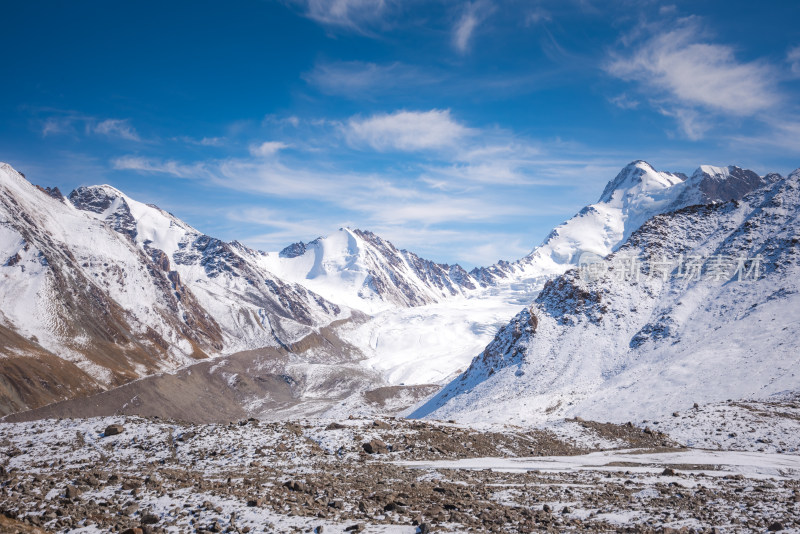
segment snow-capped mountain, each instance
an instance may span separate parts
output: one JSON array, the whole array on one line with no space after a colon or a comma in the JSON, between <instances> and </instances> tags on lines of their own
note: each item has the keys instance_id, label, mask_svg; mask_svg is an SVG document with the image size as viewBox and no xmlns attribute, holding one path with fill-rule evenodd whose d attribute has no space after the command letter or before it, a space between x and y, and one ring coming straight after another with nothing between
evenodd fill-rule
<instances>
[{"instance_id":1,"label":"snow-capped mountain","mask_svg":"<svg viewBox=\"0 0 800 534\"><path fill-rule=\"evenodd\" d=\"M475 280L459 265L438 264L422 258L411 252L397 249L394 245L371 232L356 229L342 228L333 234L307 243L294 243L278 253L261 253L252 258L255 262L284 279L303 285L330 300L371 313L393 308L411 307L434 303L466 293L477 288Z\"/></svg>"},{"instance_id":2,"label":"snow-capped mountain","mask_svg":"<svg viewBox=\"0 0 800 534\"><path fill-rule=\"evenodd\" d=\"M570 271L547 282L537 299L503 328L466 371L415 412L412 416L471 421L533 421L573 416L621 422L638 418L657 418L704 403L751 397L759 398L800 389L800 342L795 335L800 327L800 168L785 179L773 174L758 180L746 171L703 167L691 177L668 187L681 186L680 194L663 200L652 194L653 202L685 203L688 196L717 195L734 198L760 181L764 185L739 200L686 207L654 216L629 235L624 226L605 233L624 237L624 245L601 262ZM623 207L626 195L610 185L600 199ZM663 183L673 178L655 175L638 165L642 177Z\"/></svg>"},{"instance_id":3,"label":"snow-capped mountain","mask_svg":"<svg viewBox=\"0 0 800 534\"><path fill-rule=\"evenodd\" d=\"M587 253L603 257L617 249L633 232L654 215L692 205L739 199L749 192L774 180L775 175L760 176L752 171L733 166L726 167L700 166L689 179L683 174L657 171L646 161L635 161L624 167L618 175L607 184L598 201L585 207L569 220L555 228L542 244L525 257L515 262L500 262L488 268L476 269L470 273L484 286L513 282L517 284L527 282L531 294L539 290L547 279L578 265L582 255Z\"/></svg>"},{"instance_id":4,"label":"snow-capped mountain","mask_svg":"<svg viewBox=\"0 0 800 534\"><path fill-rule=\"evenodd\" d=\"M562 225L526 258L467 273L460 267L434 263L397 247L370 232L346 229L308 243L294 243L279 253L257 252L237 242L227 243L203 234L157 206L142 204L110 186L81 187L65 198L57 189L38 189L8 166L0 167L0 281L0 371L9 379L0 386L0 413L102 391L154 373L185 368L188 377L207 376L211 382L192 377L194 389L233 392L254 411L287 379L295 403L307 397L322 407L363 388L442 384L465 369L504 324L530 302L547 281L575 265L584 251L602 255L617 249L651 216L687 205L735 198L778 179L735 168L702 167L690 177L658 172L644 162L633 162L610 182L599 200ZM207 365L203 375L189 372L198 359L267 347L278 348L280 364L267 363L260 352Z\"/></svg>"},{"instance_id":5,"label":"snow-capped mountain","mask_svg":"<svg viewBox=\"0 0 800 534\"><path fill-rule=\"evenodd\" d=\"M0 165L0 346L0 368L5 379L0 386L0 414L112 387L155 372L174 369L206 357L251 348L290 345L327 324L350 317L351 311L328 301L301 286L280 279L253 262L240 249L198 231L155 206L142 204L109 186L82 187L65 198L58 190L35 187L7 164Z\"/></svg>"}]
</instances>

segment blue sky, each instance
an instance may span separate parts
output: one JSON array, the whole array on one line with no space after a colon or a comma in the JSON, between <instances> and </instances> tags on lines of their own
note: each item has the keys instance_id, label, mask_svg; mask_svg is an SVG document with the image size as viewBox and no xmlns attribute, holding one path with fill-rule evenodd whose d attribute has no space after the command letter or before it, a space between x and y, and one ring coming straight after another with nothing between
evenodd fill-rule
<instances>
[{"instance_id":1,"label":"blue sky","mask_svg":"<svg viewBox=\"0 0 800 534\"><path fill-rule=\"evenodd\" d=\"M605 183L630 161L643 158L659 169L691 173L699 164L733 165L786 174L800 165L800 2L715 2L498 1L339 0L114 2L16 2L5 5L0 43L4 76L0 91L0 160L13 164L33 182L69 190L80 185L108 183L145 202L156 203L208 234L273 251L297 240L307 241L343 226L368 229L428 258L473 267L526 255L555 226L598 197Z\"/></svg>"}]
</instances>

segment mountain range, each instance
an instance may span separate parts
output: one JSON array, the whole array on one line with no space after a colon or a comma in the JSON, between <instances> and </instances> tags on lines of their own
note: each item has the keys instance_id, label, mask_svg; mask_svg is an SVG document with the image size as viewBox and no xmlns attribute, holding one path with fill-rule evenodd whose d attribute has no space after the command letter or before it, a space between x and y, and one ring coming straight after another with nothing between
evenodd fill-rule
<instances>
[{"instance_id":1,"label":"mountain range","mask_svg":"<svg viewBox=\"0 0 800 534\"><path fill-rule=\"evenodd\" d=\"M712 402L729 393L753 395L793 389L790 360L797 317L778 311L794 305L795 287L788 282L796 267L797 171L787 178L730 167L701 166L692 176L657 171L644 161L628 164L605 188L600 197L557 228L526 257L470 271L424 259L367 231L345 228L309 243L296 242L279 252L263 252L210 237L156 206L143 204L110 186L80 187L65 197L58 189L34 186L7 164L0 167L0 415L32 410L53 415L150 412L212 420L242 415L271 416L387 410L397 412L421 401L412 416L480 420L548 418L592 414L610 405L616 418L669 410L666 397ZM644 260L659 252L668 257L762 255L764 276L736 283L726 280L684 282L676 276L648 277L635 283L615 279L616 259L631 256ZM731 364L740 370L729 386L708 387L714 369ZM603 275L589 281L580 277L587 254L597 259ZM704 358L705 366L692 366L692 354L721 352L731 359ZM658 393L651 404L636 401L648 391ZM656 376L675 387L655 388ZM760 378L744 388L745 375ZM769 324L763 338L752 335Z\"/></svg>"}]
</instances>

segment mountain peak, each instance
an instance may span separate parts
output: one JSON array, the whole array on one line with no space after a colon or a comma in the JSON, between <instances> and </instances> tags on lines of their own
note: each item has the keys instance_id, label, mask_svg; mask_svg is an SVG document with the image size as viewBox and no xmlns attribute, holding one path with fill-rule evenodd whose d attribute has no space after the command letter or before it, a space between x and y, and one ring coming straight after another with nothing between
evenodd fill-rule
<instances>
[{"instance_id":1,"label":"mountain peak","mask_svg":"<svg viewBox=\"0 0 800 534\"><path fill-rule=\"evenodd\" d=\"M612 201L617 191L632 191L636 188L642 192L647 192L665 189L685 180L687 176L677 173L669 173L656 171L650 164L642 160L636 160L625 166L614 179L608 182L599 200L602 203L607 203Z\"/></svg>"},{"instance_id":2,"label":"mountain peak","mask_svg":"<svg viewBox=\"0 0 800 534\"><path fill-rule=\"evenodd\" d=\"M705 203L715 201L727 201L741 198L746 194L768 183L768 181L753 171L735 166L720 167L709 165L701 165L691 176L687 193L695 191L702 195L698 203Z\"/></svg>"}]
</instances>

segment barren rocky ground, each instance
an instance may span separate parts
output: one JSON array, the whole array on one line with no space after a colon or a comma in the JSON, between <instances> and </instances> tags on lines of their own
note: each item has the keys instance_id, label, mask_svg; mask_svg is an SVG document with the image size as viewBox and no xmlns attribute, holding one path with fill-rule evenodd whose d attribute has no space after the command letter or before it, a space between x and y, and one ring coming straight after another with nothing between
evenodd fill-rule
<instances>
[{"instance_id":1,"label":"barren rocky ground","mask_svg":"<svg viewBox=\"0 0 800 534\"><path fill-rule=\"evenodd\" d=\"M0 424L0 532L376 532L531 532L535 531L706 532L800 531L800 458L791 454L745 450L747 463L692 464L693 451L649 426L569 421L544 430L509 427L468 428L451 423L414 421L388 418L266 423L254 420L202 425L157 418L118 417L51 420ZM594 460L599 449L616 450L608 459Z\"/></svg>"}]
</instances>

